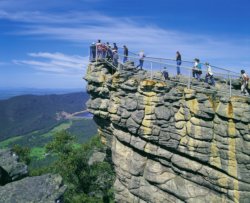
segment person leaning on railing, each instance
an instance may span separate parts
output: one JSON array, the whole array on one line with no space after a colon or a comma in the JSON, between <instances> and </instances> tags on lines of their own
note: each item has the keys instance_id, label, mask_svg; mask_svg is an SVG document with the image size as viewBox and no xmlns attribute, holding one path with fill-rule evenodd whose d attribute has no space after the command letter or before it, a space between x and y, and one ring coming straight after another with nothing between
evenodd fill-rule
<instances>
[{"instance_id":1,"label":"person leaning on railing","mask_svg":"<svg viewBox=\"0 0 250 203\"><path fill-rule=\"evenodd\" d=\"M208 83L208 80L210 80L212 86L215 86L215 83L212 71L212 69L209 63L206 62L205 64L207 68L207 72L205 78L205 83Z\"/></svg>"},{"instance_id":2,"label":"person leaning on railing","mask_svg":"<svg viewBox=\"0 0 250 203\"><path fill-rule=\"evenodd\" d=\"M248 89L249 76L245 73L245 70L241 70L241 85L242 83L241 88L241 93L245 95L245 96L249 95L247 88Z\"/></svg>"},{"instance_id":3,"label":"person leaning on railing","mask_svg":"<svg viewBox=\"0 0 250 203\"><path fill-rule=\"evenodd\" d=\"M202 73L200 60L196 58L194 60L194 66L192 70L192 74L194 78L196 78L199 82L200 80L200 78Z\"/></svg>"}]
</instances>

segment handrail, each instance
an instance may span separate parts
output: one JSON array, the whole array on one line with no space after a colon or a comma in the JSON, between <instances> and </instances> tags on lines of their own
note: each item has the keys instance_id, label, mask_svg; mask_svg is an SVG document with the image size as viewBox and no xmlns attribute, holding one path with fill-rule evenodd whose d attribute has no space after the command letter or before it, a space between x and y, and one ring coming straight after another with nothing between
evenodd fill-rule
<instances>
[{"instance_id":1,"label":"handrail","mask_svg":"<svg viewBox=\"0 0 250 203\"><path fill-rule=\"evenodd\" d=\"M228 88L228 92L219 90L215 90L223 93L223 92L230 95L231 98L232 94L232 78L239 78L240 74L237 73L226 69L213 66L209 65L213 68L225 71L228 73L214 72L213 70L214 76L222 76L230 84ZM162 68L162 65L169 67L173 67L176 68L178 64L172 64L164 62L167 61L177 61L173 59L160 58L152 57L145 57L144 56L143 61L150 63L151 72L150 77L152 80L153 73L152 75L153 69L153 63L154 63L158 64L157 69ZM104 46L104 50L107 49L105 50L107 51L103 51L103 47L101 47L101 54L99 49L98 51L97 46L96 45L96 53L94 58L93 55L90 55L90 59L95 59L96 63L98 59L98 58L102 59L112 67L112 68L117 69L117 68L113 63L106 60L105 57L107 56L108 52L107 50L111 51L111 48L106 46ZM187 84L182 83L174 81L172 81L178 84L188 85L186 86L191 89L191 76L192 70L196 69L193 67L181 65L180 68L185 70L187 71L183 71L184 75L188 75L188 80ZM132 60L132 61L139 60L138 54L128 51L131 55L131 53L136 56L129 56L116 53L118 54L118 58L121 57ZM201 87L193 86L195 87L208 90L209 89ZM186 61L181 61L184 62L192 63L194 62ZM206 64L200 63L204 66ZM144 65L144 70L145 68L145 63ZM119 62L122 64L124 63ZM236 94L236 95L240 96L237 94ZM236 74L231 74L234 73Z\"/></svg>"},{"instance_id":2,"label":"handrail","mask_svg":"<svg viewBox=\"0 0 250 203\"><path fill-rule=\"evenodd\" d=\"M168 66L172 66L175 67L177 66L172 64L161 62L160 62L152 60L145 59L145 58L149 58L150 57L146 57L142 60L146 61L160 64ZM212 72L215 73L217 75L227 76L238 77L240 76L238 75L227 74L216 72ZM139 57L135 57L127 56L119 54L118 55L118 56L130 58L139 60ZM192 70L194 69L193 67L191 68L186 66L182 66L180 67L188 70Z\"/></svg>"},{"instance_id":3,"label":"handrail","mask_svg":"<svg viewBox=\"0 0 250 203\"><path fill-rule=\"evenodd\" d=\"M144 57L147 58L161 60L176 61L176 59L167 58L163 58L153 57L148 56ZM212 65L209 65L213 68L214 68L229 72L234 73L238 75L240 75L239 73L223 68ZM193 61L183 60L182 61L182 62L191 63L193 64L194 63ZM137 53L130 51L128 52L131 53L134 55L138 55ZM200 63L203 65L205 65L205 63ZM124 49L122 47L118 47L120 48Z\"/></svg>"},{"instance_id":4,"label":"handrail","mask_svg":"<svg viewBox=\"0 0 250 203\"><path fill-rule=\"evenodd\" d=\"M231 88L230 86L230 90L229 92L221 90L220 91L217 87L215 90L217 92L219 92L231 97L232 95ZM210 91L210 89L198 86L192 86L192 89L196 89L195 90L199 89L203 90ZM184 84L186 83L170 80L166 80L171 83L178 84L186 86L188 84ZM115 69L117 69L117 67L116 67L111 63L105 59L103 60L110 65ZM235 95L248 98L248 97L243 95L237 94L233 94ZM212 88L210 93L214 93L211 91L214 91ZM134 56L133 58L135 58Z\"/></svg>"}]
</instances>

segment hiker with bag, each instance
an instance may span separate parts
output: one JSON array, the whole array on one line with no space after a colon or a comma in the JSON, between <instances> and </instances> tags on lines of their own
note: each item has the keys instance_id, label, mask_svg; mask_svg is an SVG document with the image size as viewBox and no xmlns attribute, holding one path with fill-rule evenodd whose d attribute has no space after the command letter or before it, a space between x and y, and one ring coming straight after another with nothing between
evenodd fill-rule
<instances>
[{"instance_id":1,"label":"hiker with bag","mask_svg":"<svg viewBox=\"0 0 250 203\"><path fill-rule=\"evenodd\" d=\"M212 71L212 69L209 63L206 62L205 64L207 68L207 72L205 78L205 83L208 83L209 79L210 81L212 86L215 86L215 83Z\"/></svg>"},{"instance_id":2,"label":"hiker with bag","mask_svg":"<svg viewBox=\"0 0 250 203\"><path fill-rule=\"evenodd\" d=\"M194 60L194 65L192 70L192 74L194 78L196 78L199 82L200 80L200 78L202 73L200 60L196 58Z\"/></svg>"},{"instance_id":3,"label":"hiker with bag","mask_svg":"<svg viewBox=\"0 0 250 203\"><path fill-rule=\"evenodd\" d=\"M245 70L241 70L241 94L244 94L244 96L248 96L249 95L248 90L249 77L245 72Z\"/></svg>"}]
</instances>

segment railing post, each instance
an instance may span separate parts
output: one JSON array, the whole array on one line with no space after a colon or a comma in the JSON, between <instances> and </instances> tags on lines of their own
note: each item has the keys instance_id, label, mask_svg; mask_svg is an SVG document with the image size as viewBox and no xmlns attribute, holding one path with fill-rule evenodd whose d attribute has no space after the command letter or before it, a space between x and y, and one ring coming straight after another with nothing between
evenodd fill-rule
<instances>
[{"instance_id":1,"label":"railing post","mask_svg":"<svg viewBox=\"0 0 250 203\"><path fill-rule=\"evenodd\" d=\"M191 83L191 68L189 71L188 84L187 85L188 89L190 89Z\"/></svg>"},{"instance_id":2,"label":"railing post","mask_svg":"<svg viewBox=\"0 0 250 203\"><path fill-rule=\"evenodd\" d=\"M232 85L231 76L229 76L230 88L230 98L232 95Z\"/></svg>"},{"instance_id":3,"label":"railing post","mask_svg":"<svg viewBox=\"0 0 250 203\"><path fill-rule=\"evenodd\" d=\"M153 65L151 61L151 63L151 81L152 79L152 73Z\"/></svg>"},{"instance_id":4,"label":"railing post","mask_svg":"<svg viewBox=\"0 0 250 203\"><path fill-rule=\"evenodd\" d=\"M97 44L96 46L96 65L97 63Z\"/></svg>"}]
</instances>

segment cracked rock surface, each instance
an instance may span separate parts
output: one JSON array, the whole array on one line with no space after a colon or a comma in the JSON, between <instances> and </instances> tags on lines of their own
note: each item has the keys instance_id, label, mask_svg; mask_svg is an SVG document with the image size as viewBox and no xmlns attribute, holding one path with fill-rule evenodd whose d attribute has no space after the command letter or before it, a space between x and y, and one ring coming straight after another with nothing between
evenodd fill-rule
<instances>
[{"instance_id":1,"label":"cracked rock surface","mask_svg":"<svg viewBox=\"0 0 250 203\"><path fill-rule=\"evenodd\" d=\"M104 143L111 148L116 174L116 180L114 184L116 202L153 203L164 202L184 202L195 203L200 202L204 203L217 202L250 202L250 99L246 97L235 96L231 97L226 93L218 92L216 87L210 87L203 83L194 81L189 90L186 85L188 81L186 77L164 81L160 74L156 74L150 79L149 74L143 70L138 70L128 63L124 66L120 66L118 70L113 69L103 62L89 64L87 73L85 78L88 83L88 93L92 96L88 102L88 110L94 114L94 119L99 128L99 133ZM227 91L227 83L216 84Z\"/></svg>"}]
</instances>

